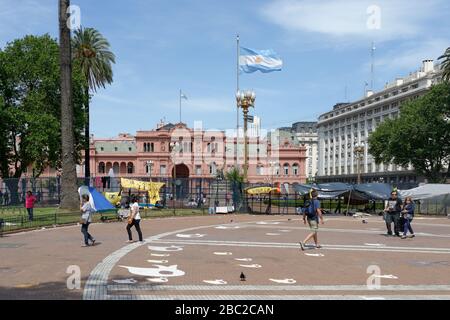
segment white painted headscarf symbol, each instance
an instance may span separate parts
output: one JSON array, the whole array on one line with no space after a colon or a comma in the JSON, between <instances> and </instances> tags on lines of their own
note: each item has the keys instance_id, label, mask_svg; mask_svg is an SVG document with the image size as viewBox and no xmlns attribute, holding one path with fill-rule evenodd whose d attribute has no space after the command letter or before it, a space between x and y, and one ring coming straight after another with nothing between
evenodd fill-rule
<instances>
[{"instance_id":1,"label":"white painted headscarf symbol","mask_svg":"<svg viewBox=\"0 0 450 320\"><path fill-rule=\"evenodd\" d=\"M121 266L120 267L128 269L129 272L136 275L143 276L159 278L174 277L181 276L185 275L185 272L181 270L177 269L177 265L166 266L160 265L154 265L154 268L143 268L139 267Z\"/></svg>"}]
</instances>

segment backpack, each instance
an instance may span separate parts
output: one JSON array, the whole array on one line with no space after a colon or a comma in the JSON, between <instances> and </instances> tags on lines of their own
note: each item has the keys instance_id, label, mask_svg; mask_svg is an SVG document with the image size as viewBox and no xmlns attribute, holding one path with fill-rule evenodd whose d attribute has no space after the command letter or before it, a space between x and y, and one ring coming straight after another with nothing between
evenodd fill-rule
<instances>
[{"instance_id":1,"label":"backpack","mask_svg":"<svg viewBox=\"0 0 450 320\"><path fill-rule=\"evenodd\" d=\"M314 207L314 200L308 200L307 202L306 200L304 207L303 206L303 211L309 219L313 219L317 217L316 210L317 208Z\"/></svg>"}]
</instances>

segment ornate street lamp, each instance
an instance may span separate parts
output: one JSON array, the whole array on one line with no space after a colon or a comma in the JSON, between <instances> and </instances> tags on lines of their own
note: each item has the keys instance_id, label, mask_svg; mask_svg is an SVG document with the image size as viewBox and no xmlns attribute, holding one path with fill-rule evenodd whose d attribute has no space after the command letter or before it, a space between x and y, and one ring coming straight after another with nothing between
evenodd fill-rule
<instances>
[{"instance_id":1,"label":"ornate street lamp","mask_svg":"<svg viewBox=\"0 0 450 320\"><path fill-rule=\"evenodd\" d=\"M150 179L151 182L151 177L153 162L152 160L148 160L147 162L146 160L147 169L147 173Z\"/></svg>"},{"instance_id":2,"label":"ornate street lamp","mask_svg":"<svg viewBox=\"0 0 450 320\"><path fill-rule=\"evenodd\" d=\"M173 182L173 204L174 202L173 209L173 214L175 215L176 211L175 213L176 190L176 166L175 155L174 155L172 160L173 164L174 173ZM170 145L171 149L174 153L175 154L178 152L180 147L180 144L177 140L176 142L170 142Z\"/></svg>"},{"instance_id":3,"label":"ornate street lamp","mask_svg":"<svg viewBox=\"0 0 450 320\"><path fill-rule=\"evenodd\" d=\"M242 108L244 116L244 182L248 182L247 176L248 168L248 141L247 132L248 116L248 112L250 107L254 107L255 98L256 98L255 92L250 90L244 91L236 91L236 99L238 107Z\"/></svg>"},{"instance_id":4,"label":"ornate street lamp","mask_svg":"<svg viewBox=\"0 0 450 320\"><path fill-rule=\"evenodd\" d=\"M357 183L360 184L361 182L361 163L364 158L365 146L366 145L362 142L363 143L356 143L354 146L354 151L357 164Z\"/></svg>"}]
</instances>

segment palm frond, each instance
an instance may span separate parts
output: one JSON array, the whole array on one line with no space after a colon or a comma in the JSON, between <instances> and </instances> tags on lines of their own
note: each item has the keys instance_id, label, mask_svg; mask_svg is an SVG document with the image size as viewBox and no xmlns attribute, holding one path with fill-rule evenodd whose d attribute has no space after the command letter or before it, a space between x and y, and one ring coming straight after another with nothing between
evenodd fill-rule
<instances>
[{"instance_id":1,"label":"palm frond","mask_svg":"<svg viewBox=\"0 0 450 320\"><path fill-rule=\"evenodd\" d=\"M113 77L112 64L115 63L115 56L110 49L110 45L106 38L98 31L92 28L82 28L75 31L72 41L72 45L73 59L79 63L82 71L85 76L88 85L91 90L95 91L100 87L104 88L106 84L112 83Z\"/></svg>"}]
</instances>

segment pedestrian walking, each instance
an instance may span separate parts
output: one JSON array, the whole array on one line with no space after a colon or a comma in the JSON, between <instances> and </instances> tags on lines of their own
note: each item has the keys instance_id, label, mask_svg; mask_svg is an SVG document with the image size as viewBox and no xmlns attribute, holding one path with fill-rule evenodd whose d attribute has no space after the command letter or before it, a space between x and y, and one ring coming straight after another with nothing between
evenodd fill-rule
<instances>
[{"instance_id":1,"label":"pedestrian walking","mask_svg":"<svg viewBox=\"0 0 450 320\"><path fill-rule=\"evenodd\" d=\"M83 196L82 194L82 199L80 207L80 210L82 214L81 217L81 231L84 236L84 243L83 247L88 247L89 245L89 239L92 243L91 242L92 247L95 243L95 241L96 241L88 231L89 225L92 221L92 215L94 211L89 201L89 195L85 194Z\"/></svg>"},{"instance_id":2,"label":"pedestrian walking","mask_svg":"<svg viewBox=\"0 0 450 320\"><path fill-rule=\"evenodd\" d=\"M229 193L226 193L226 206L229 206L230 204L231 197Z\"/></svg>"},{"instance_id":3,"label":"pedestrian walking","mask_svg":"<svg viewBox=\"0 0 450 320\"><path fill-rule=\"evenodd\" d=\"M126 228L128 235L129 240L126 242L133 242L132 237L131 228L134 226L137 232L139 237L139 241L143 242L143 238L140 226L141 217L139 212L139 208L138 199L136 196L132 196L132 201L131 199L132 204L130 206L130 215L128 218L128 224Z\"/></svg>"},{"instance_id":4,"label":"pedestrian walking","mask_svg":"<svg viewBox=\"0 0 450 320\"><path fill-rule=\"evenodd\" d=\"M393 236L392 229L392 223L394 223L394 232L396 236L400 237L400 213L402 209L402 201L398 197L397 191L395 190L391 192L391 196L387 202L384 210L385 214L385 219L387 230L387 236Z\"/></svg>"},{"instance_id":5,"label":"pedestrian walking","mask_svg":"<svg viewBox=\"0 0 450 320\"><path fill-rule=\"evenodd\" d=\"M36 202L37 198L33 195L31 191L28 191L26 195L25 202L25 206L28 213L29 220L32 221L33 221L33 213L34 203Z\"/></svg>"},{"instance_id":6,"label":"pedestrian walking","mask_svg":"<svg viewBox=\"0 0 450 320\"><path fill-rule=\"evenodd\" d=\"M311 232L304 240L304 241L300 243L301 250L304 251L305 249L305 245L310 239L314 239L315 247L320 249L321 247L318 242L318 234L317 236L318 231L319 219L322 225L324 224L322 211L320 202L317 198L318 194L316 190L311 191L311 199L309 205L304 208L303 213L303 221L305 225L307 221L311 231Z\"/></svg>"},{"instance_id":7,"label":"pedestrian walking","mask_svg":"<svg viewBox=\"0 0 450 320\"><path fill-rule=\"evenodd\" d=\"M406 197L404 203L402 211L402 214L405 222L404 225L403 234L401 238L403 239L407 238L407 234L409 230L410 233L410 238L415 237L415 235L411 225L412 219L413 221L415 205L411 197Z\"/></svg>"},{"instance_id":8,"label":"pedestrian walking","mask_svg":"<svg viewBox=\"0 0 450 320\"><path fill-rule=\"evenodd\" d=\"M288 193L284 194L283 199L282 211L281 214L285 214L286 213L287 215L288 211L288 194L286 194Z\"/></svg>"}]
</instances>

